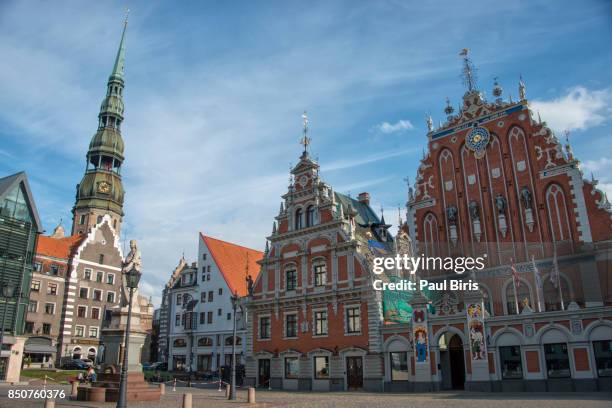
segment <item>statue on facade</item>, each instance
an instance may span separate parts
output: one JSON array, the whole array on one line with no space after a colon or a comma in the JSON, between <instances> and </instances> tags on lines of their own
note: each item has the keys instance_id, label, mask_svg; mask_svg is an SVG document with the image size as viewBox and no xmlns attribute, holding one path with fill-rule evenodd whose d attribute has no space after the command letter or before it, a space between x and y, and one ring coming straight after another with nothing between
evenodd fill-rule
<instances>
[{"instance_id":1,"label":"statue on facade","mask_svg":"<svg viewBox=\"0 0 612 408\"><path fill-rule=\"evenodd\" d=\"M457 220L457 218L458 210L456 206L452 205L448 207L447 207L446 211L447 213L447 217L450 224L455 224Z\"/></svg>"},{"instance_id":2,"label":"statue on facade","mask_svg":"<svg viewBox=\"0 0 612 408\"><path fill-rule=\"evenodd\" d=\"M500 194L498 194L495 199L495 204L498 211L498 214L504 214L505 216L506 204L506 199Z\"/></svg>"},{"instance_id":3,"label":"statue on facade","mask_svg":"<svg viewBox=\"0 0 612 408\"><path fill-rule=\"evenodd\" d=\"M254 285L254 283L251 275L249 273L246 278L247 285L248 295L251 296L253 295Z\"/></svg>"},{"instance_id":4,"label":"statue on facade","mask_svg":"<svg viewBox=\"0 0 612 408\"><path fill-rule=\"evenodd\" d=\"M471 216L472 220L479 220L480 216L479 214L479 210L478 203L475 201L471 201L469 204L468 209L469 207L470 218Z\"/></svg>"},{"instance_id":5,"label":"statue on facade","mask_svg":"<svg viewBox=\"0 0 612 408\"><path fill-rule=\"evenodd\" d=\"M528 187L524 186L520 191L521 199L526 210L527 209L531 209L532 207L532 197L531 193L528 188Z\"/></svg>"},{"instance_id":6,"label":"statue on facade","mask_svg":"<svg viewBox=\"0 0 612 408\"><path fill-rule=\"evenodd\" d=\"M132 269L134 269L139 272L141 272L141 253L137 246L136 240L130 240L130 251L126 257L122 264L122 276L121 299L121 307L127 307L129 302L129 289L127 285L126 276ZM135 288L133 294L134 298L138 300L138 288Z\"/></svg>"}]
</instances>

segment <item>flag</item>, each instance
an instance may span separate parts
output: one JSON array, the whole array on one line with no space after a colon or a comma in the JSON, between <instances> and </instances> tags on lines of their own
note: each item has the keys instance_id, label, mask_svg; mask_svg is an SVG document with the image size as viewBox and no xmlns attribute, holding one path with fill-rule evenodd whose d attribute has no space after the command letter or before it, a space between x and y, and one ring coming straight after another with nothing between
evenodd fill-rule
<instances>
[{"instance_id":1,"label":"flag","mask_svg":"<svg viewBox=\"0 0 612 408\"><path fill-rule=\"evenodd\" d=\"M532 254L532 259L531 257L532 263L532 268L534 275L535 281L538 288L542 288L544 286L543 285L539 271L536 265L534 256Z\"/></svg>"},{"instance_id":2,"label":"flag","mask_svg":"<svg viewBox=\"0 0 612 408\"><path fill-rule=\"evenodd\" d=\"M553 264L552 269L550 275L550 281L553 285L555 288L559 287L560 279L559 269L558 265L556 248L554 248L553 255Z\"/></svg>"},{"instance_id":3,"label":"flag","mask_svg":"<svg viewBox=\"0 0 612 408\"><path fill-rule=\"evenodd\" d=\"M511 258L511 269L512 275L516 288L520 288L520 278L515 266L514 262Z\"/></svg>"}]
</instances>

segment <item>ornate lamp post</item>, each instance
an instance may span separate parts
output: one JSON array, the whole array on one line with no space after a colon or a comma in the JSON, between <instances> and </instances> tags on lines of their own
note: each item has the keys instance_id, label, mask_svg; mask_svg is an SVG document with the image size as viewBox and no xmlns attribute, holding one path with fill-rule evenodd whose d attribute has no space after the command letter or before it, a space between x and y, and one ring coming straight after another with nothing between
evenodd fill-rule
<instances>
[{"instance_id":1,"label":"ornate lamp post","mask_svg":"<svg viewBox=\"0 0 612 408\"><path fill-rule=\"evenodd\" d=\"M236 310L238 306L239 298L236 291L231 298L233 313L233 325L232 348L231 375L231 386L229 400L236 400L236 389L235 391L236 383L236 354L235 350L236 340L236 333L237 329L236 324Z\"/></svg>"},{"instance_id":2,"label":"ornate lamp post","mask_svg":"<svg viewBox=\"0 0 612 408\"><path fill-rule=\"evenodd\" d=\"M0 355L1 353L4 337L4 333L6 317L8 306L8 300L14 297L15 290L16 288L14 284L8 282L3 284L1 292L4 299L4 307L2 320L0 328Z\"/></svg>"},{"instance_id":3,"label":"ornate lamp post","mask_svg":"<svg viewBox=\"0 0 612 408\"><path fill-rule=\"evenodd\" d=\"M129 289L129 293L128 314L127 318L124 344L124 350L120 378L120 383L119 396L116 407L119 408L127 408L127 374L129 341L133 296L133 292L138 286L141 275L141 272L135 268L131 268L126 274L125 272L126 285Z\"/></svg>"}]
</instances>

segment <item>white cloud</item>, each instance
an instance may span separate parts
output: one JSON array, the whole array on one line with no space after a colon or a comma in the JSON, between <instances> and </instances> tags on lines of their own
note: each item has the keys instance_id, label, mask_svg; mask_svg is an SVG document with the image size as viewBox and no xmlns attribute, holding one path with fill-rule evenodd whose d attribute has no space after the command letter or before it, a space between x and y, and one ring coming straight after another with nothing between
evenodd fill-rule
<instances>
[{"instance_id":1,"label":"white cloud","mask_svg":"<svg viewBox=\"0 0 612 408\"><path fill-rule=\"evenodd\" d=\"M594 177L598 180L598 188L606 193L608 197L612 197L612 159L604 157L597 160L587 160L581 163L581 167L587 177L590 178L590 173L593 173Z\"/></svg>"},{"instance_id":2,"label":"white cloud","mask_svg":"<svg viewBox=\"0 0 612 408\"><path fill-rule=\"evenodd\" d=\"M535 99L531 102L532 108L535 112L539 112L541 116L548 124L552 129L558 132L566 130L582 130L602 124L605 120L611 116L612 112L610 105L612 98L612 93L610 89L594 90L590 90L582 86L576 86L568 90L567 94L558 98L548 101Z\"/></svg>"},{"instance_id":3,"label":"white cloud","mask_svg":"<svg viewBox=\"0 0 612 408\"><path fill-rule=\"evenodd\" d=\"M386 121L376 125L376 129L381 132L386 134L402 132L413 129L414 127L412 123L408 120L398 120L396 123L392 124Z\"/></svg>"}]
</instances>

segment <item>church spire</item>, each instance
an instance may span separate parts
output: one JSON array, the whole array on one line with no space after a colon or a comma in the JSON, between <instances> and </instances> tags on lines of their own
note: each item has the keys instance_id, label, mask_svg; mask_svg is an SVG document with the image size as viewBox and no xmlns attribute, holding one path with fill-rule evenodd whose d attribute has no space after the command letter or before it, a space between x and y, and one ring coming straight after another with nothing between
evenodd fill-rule
<instances>
[{"instance_id":1,"label":"church spire","mask_svg":"<svg viewBox=\"0 0 612 408\"><path fill-rule=\"evenodd\" d=\"M128 23L129 9L127 9L122 33L120 42L112 72L108 80L111 81L114 79L124 80L125 51L125 39L127 27Z\"/></svg>"},{"instance_id":2,"label":"church spire","mask_svg":"<svg viewBox=\"0 0 612 408\"><path fill-rule=\"evenodd\" d=\"M112 222L112 226L119 235L123 214L124 192L121 177L121 169L124 159L124 144L121 134L121 127L124 117L123 91L124 87L125 40L127 25L127 14L126 14L119 46L111 74L108 79L107 86L107 91L101 104L98 119L98 128L90 143L86 158L86 166L85 173L81 181L77 186L76 202L73 208L73 219L72 234L85 234L92 227L99 223L105 215L110 215Z\"/></svg>"}]
</instances>

